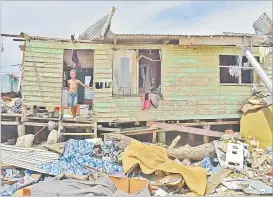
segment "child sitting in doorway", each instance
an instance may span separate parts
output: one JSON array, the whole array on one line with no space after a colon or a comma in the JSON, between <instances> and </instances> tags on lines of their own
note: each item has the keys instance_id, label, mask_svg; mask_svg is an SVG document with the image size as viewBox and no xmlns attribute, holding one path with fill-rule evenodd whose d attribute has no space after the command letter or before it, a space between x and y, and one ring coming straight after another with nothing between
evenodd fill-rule
<instances>
[{"instance_id":1,"label":"child sitting in doorway","mask_svg":"<svg viewBox=\"0 0 273 197\"><path fill-rule=\"evenodd\" d=\"M84 87L89 89L93 89L92 88L82 83L80 80L76 79L76 69L75 71L74 69L70 71L70 75L71 79L69 80L68 81L69 88L68 95L68 105L70 108L72 112L73 118L76 119L76 115L78 100L78 84L79 84Z\"/></svg>"}]
</instances>

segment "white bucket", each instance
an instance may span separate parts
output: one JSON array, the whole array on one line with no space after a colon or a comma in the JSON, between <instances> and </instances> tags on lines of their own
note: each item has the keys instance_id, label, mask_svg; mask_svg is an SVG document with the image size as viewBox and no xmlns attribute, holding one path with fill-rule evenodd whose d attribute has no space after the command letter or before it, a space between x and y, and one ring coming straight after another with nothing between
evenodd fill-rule
<instances>
[{"instance_id":1,"label":"white bucket","mask_svg":"<svg viewBox=\"0 0 273 197\"><path fill-rule=\"evenodd\" d=\"M89 105L80 105L80 115L88 115L89 113Z\"/></svg>"}]
</instances>

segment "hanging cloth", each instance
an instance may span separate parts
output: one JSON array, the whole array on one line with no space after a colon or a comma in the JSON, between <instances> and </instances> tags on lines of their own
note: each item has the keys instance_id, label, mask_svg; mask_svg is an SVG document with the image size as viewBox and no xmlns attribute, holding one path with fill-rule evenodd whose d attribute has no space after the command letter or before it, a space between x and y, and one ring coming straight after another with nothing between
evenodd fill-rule
<instances>
[{"instance_id":1,"label":"hanging cloth","mask_svg":"<svg viewBox=\"0 0 273 197\"><path fill-rule=\"evenodd\" d=\"M152 78L151 67L148 63L148 65L140 65L140 76L142 77L144 92L147 93L151 91L152 87Z\"/></svg>"},{"instance_id":2,"label":"hanging cloth","mask_svg":"<svg viewBox=\"0 0 273 197\"><path fill-rule=\"evenodd\" d=\"M142 100L142 110L151 108L152 104L151 106L151 94L149 93L145 93L144 95L143 93Z\"/></svg>"},{"instance_id":3,"label":"hanging cloth","mask_svg":"<svg viewBox=\"0 0 273 197\"><path fill-rule=\"evenodd\" d=\"M72 49L72 60L74 64L74 69L77 68L81 68L81 64L78 57L77 52L76 50Z\"/></svg>"}]
</instances>

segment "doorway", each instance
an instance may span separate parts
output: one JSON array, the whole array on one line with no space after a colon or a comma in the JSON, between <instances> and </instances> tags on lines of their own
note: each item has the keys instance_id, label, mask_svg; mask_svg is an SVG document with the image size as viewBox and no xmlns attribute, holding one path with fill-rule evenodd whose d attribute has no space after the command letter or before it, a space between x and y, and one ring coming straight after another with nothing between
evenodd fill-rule
<instances>
[{"instance_id":1,"label":"doorway","mask_svg":"<svg viewBox=\"0 0 273 197\"><path fill-rule=\"evenodd\" d=\"M89 49L85 49L77 50L66 49L64 52L63 64L64 68L63 79L63 95L62 104L64 108L63 117L71 118L71 112L69 111L67 93L68 95L69 87L68 80L70 80L70 72L72 69L76 71L76 79L80 80L84 84L92 88L92 90L82 87L79 83L77 91L78 95L77 116L82 119L87 119L91 117L92 113L93 89L93 79L94 57L94 51Z\"/></svg>"}]
</instances>

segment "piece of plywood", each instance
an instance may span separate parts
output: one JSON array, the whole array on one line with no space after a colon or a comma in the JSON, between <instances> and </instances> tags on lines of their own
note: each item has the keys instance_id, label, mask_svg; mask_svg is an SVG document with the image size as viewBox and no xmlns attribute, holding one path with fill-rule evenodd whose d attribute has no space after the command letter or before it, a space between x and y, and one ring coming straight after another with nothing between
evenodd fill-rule
<instances>
[{"instance_id":1,"label":"piece of plywood","mask_svg":"<svg viewBox=\"0 0 273 197\"><path fill-rule=\"evenodd\" d=\"M134 68L136 59L136 51L134 50L120 50L118 51L114 51L113 68L113 93L117 95L129 95L136 94L136 80L134 72ZM126 84L126 87L123 87L125 84L125 82L130 84L128 88ZM125 73L123 72L128 71Z\"/></svg>"},{"instance_id":2,"label":"piece of plywood","mask_svg":"<svg viewBox=\"0 0 273 197\"><path fill-rule=\"evenodd\" d=\"M222 168L219 172L212 175L208 178L207 182L206 195L212 194L210 193L221 183L222 179L226 178L232 171L233 170L227 169Z\"/></svg>"}]
</instances>

